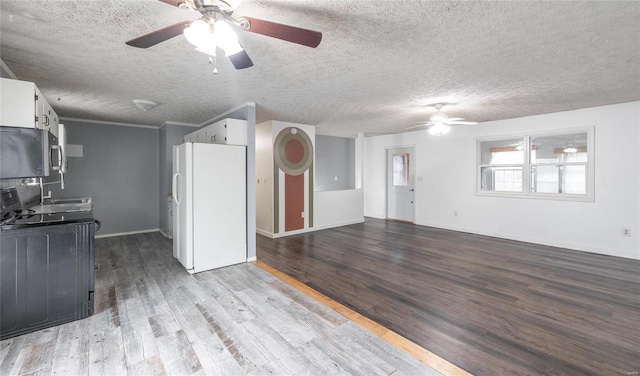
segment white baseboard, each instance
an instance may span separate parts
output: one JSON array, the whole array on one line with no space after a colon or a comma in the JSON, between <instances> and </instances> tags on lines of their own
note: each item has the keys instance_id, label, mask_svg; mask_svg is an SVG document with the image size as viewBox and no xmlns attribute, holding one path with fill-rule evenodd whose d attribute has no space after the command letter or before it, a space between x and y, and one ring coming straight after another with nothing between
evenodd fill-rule
<instances>
[{"instance_id":1,"label":"white baseboard","mask_svg":"<svg viewBox=\"0 0 640 376\"><path fill-rule=\"evenodd\" d=\"M358 219L344 222L324 225L308 228L280 233L274 234L260 229L256 229L256 232L261 235L274 239L289 236L306 233L323 230L331 228L339 227L361 223L365 221L363 217L362 219Z\"/></svg>"},{"instance_id":2,"label":"white baseboard","mask_svg":"<svg viewBox=\"0 0 640 376\"><path fill-rule=\"evenodd\" d=\"M119 236L131 235L138 234L154 232L161 232L160 228L156 228L154 229L140 230L136 231L124 232L117 233L105 234L96 235L95 238L103 238Z\"/></svg>"},{"instance_id":3,"label":"white baseboard","mask_svg":"<svg viewBox=\"0 0 640 376\"><path fill-rule=\"evenodd\" d=\"M247 262L250 262L257 261L257 257L255 256L251 257L249 257L247 258Z\"/></svg>"},{"instance_id":4,"label":"white baseboard","mask_svg":"<svg viewBox=\"0 0 640 376\"><path fill-rule=\"evenodd\" d=\"M159 229L159 231L164 237L168 239L172 239L173 238L169 236L168 232L162 229Z\"/></svg>"},{"instance_id":5,"label":"white baseboard","mask_svg":"<svg viewBox=\"0 0 640 376\"><path fill-rule=\"evenodd\" d=\"M583 252L592 253L610 256L634 259L639 260L640 256L632 254L622 253L616 253L609 249L604 249L587 245L557 241L549 241L548 239L524 236L488 231L484 231L460 227L439 225L426 223L421 223L415 222L416 225L438 228L449 230L462 232L517 241L555 247L569 249Z\"/></svg>"},{"instance_id":6,"label":"white baseboard","mask_svg":"<svg viewBox=\"0 0 640 376\"><path fill-rule=\"evenodd\" d=\"M273 238L273 233L269 232L268 231L256 228L256 233L270 238Z\"/></svg>"},{"instance_id":7,"label":"white baseboard","mask_svg":"<svg viewBox=\"0 0 640 376\"><path fill-rule=\"evenodd\" d=\"M364 223L365 221L364 217L356 219L339 223L330 224L318 226L315 226L312 230L316 231L321 230L338 227L346 226L360 223Z\"/></svg>"}]
</instances>

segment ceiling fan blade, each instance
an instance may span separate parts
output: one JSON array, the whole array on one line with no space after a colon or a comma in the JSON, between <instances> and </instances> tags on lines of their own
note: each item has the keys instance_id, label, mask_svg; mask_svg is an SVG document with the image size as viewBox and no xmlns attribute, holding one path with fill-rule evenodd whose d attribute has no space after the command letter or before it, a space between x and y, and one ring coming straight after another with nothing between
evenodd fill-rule
<instances>
[{"instance_id":1,"label":"ceiling fan blade","mask_svg":"<svg viewBox=\"0 0 640 376\"><path fill-rule=\"evenodd\" d=\"M244 49L241 51L235 54L228 56L230 60L236 69L244 69L253 66L253 63Z\"/></svg>"},{"instance_id":2,"label":"ceiling fan blade","mask_svg":"<svg viewBox=\"0 0 640 376\"><path fill-rule=\"evenodd\" d=\"M464 121L458 120L452 121L448 120L444 122L446 123L444 124L451 125L474 125L478 124L477 122L469 121Z\"/></svg>"},{"instance_id":3,"label":"ceiling fan blade","mask_svg":"<svg viewBox=\"0 0 640 376\"><path fill-rule=\"evenodd\" d=\"M322 33L320 32L310 30L263 20L250 17L241 17L240 20L242 27L246 30L250 32L272 37L294 43L314 48L318 46L322 39Z\"/></svg>"},{"instance_id":4,"label":"ceiling fan blade","mask_svg":"<svg viewBox=\"0 0 640 376\"><path fill-rule=\"evenodd\" d=\"M426 127L430 126L432 124L426 123L425 124L421 124L405 128L406 129L413 129L417 128Z\"/></svg>"},{"instance_id":5,"label":"ceiling fan blade","mask_svg":"<svg viewBox=\"0 0 640 376\"><path fill-rule=\"evenodd\" d=\"M135 47L142 48L146 48L150 47L179 35L182 34L186 26L190 25L193 21L184 21L175 24L149 33L136 38L130 40L126 42L126 44Z\"/></svg>"},{"instance_id":6,"label":"ceiling fan blade","mask_svg":"<svg viewBox=\"0 0 640 376\"><path fill-rule=\"evenodd\" d=\"M174 6L179 7L180 4L185 2L185 0L158 0L160 1Z\"/></svg>"}]
</instances>

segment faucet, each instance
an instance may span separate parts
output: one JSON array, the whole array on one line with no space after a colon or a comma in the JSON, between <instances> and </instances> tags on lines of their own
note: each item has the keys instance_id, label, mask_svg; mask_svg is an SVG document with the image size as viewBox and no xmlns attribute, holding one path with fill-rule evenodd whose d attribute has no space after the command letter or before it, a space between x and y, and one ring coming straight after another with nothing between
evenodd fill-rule
<instances>
[{"instance_id":1,"label":"faucet","mask_svg":"<svg viewBox=\"0 0 640 376\"><path fill-rule=\"evenodd\" d=\"M48 183L43 183L43 181L42 177L39 178L40 194L40 198L41 196L40 203L42 205L44 205L44 200L46 199L50 199L51 197L51 191L49 190L47 195L45 197L44 192L44 185Z\"/></svg>"}]
</instances>

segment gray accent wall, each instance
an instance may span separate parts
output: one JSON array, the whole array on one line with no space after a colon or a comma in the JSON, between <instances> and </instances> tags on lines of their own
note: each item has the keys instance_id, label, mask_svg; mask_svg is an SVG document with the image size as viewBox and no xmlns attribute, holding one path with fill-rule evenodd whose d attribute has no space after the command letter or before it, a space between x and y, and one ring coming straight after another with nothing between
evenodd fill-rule
<instances>
[{"instance_id":1,"label":"gray accent wall","mask_svg":"<svg viewBox=\"0 0 640 376\"><path fill-rule=\"evenodd\" d=\"M130 127L107 124L96 124L66 121L68 144L83 145L83 157L68 158L68 171L65 176L66 186L64 190L60 190L58 185L49 186L54 198L85 197L93 197L93 213L95 218L102 221L102 228L96 235L102 235L151 230L157 230L159 226L158 208L159 194L159 165L158 161L159 149L158 129Z\"/></svg>"},{"instance_id":2,"label":"gray accent wall","mask_svg":"<svg viewBox=\"0 0 640 376\"><path fill-rule=\"evenodd\" d=\"M355 139L317 135L315 137L315 190L320 191L343 190L355 189Z\"/></svg>"}]
</instances>

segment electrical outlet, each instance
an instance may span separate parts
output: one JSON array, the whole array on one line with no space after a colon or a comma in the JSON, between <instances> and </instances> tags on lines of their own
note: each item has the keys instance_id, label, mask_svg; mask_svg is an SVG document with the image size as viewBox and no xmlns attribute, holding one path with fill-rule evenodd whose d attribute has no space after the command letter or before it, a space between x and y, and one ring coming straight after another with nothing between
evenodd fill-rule
<instances>
[{"instance_id":1,"label":"electrical outlet","mask_svg":"<svg viewBox=\"0 0 640 376\"><path fill-rule=\"evenodd\" d=\"M303 212L301 212L301 218L305 218L305 213Z\"/></svg>"},{"instance_id":2,"label":"electrical outlet","mask_svg":"<svg viewBox=\"0 0 640 376\"><path fill-rule=\"evenodd\" d=\"M630 235L630 229L628 228L624 228L623 231L623 236L625 236L629 237Z\"/></svg>"}]
</instances>

